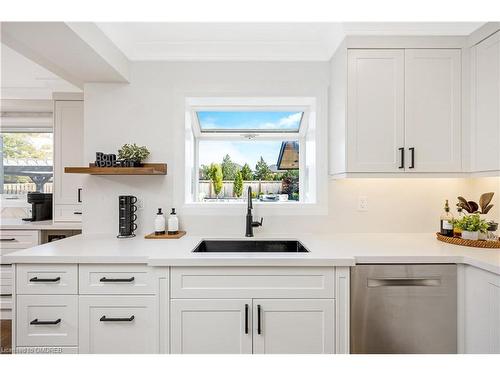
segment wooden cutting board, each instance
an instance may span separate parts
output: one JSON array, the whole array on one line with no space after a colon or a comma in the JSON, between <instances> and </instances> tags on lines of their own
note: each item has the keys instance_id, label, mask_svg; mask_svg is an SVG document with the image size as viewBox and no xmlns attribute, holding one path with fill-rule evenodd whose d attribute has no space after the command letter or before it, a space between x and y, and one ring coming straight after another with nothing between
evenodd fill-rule
<instances>
[{"instance_id":1,"label":"wooden cutting board","mask_svg":"<svg viewBox=\"0 0 500 375\"><path fill-rule=\"evenodd\" d=\"M144 238L147 239L178 239L186 235L186 232L184 231L179 231L178 233L173 235L165 233L166 234L160 235L155 235L155 233L154 232L145 236Z\"/></svg>"}]
</instances>

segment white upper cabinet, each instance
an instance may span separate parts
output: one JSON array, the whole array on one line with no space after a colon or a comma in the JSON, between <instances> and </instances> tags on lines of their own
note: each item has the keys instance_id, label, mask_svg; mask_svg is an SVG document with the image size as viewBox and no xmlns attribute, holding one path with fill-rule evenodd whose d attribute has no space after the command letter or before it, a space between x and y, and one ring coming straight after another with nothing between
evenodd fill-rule
<instances>
[{"instance_id":1,"label":"white upper cabinet","mask_svg":"<svg viewBox=\"0 0 500 375\"><path fill-rule=\"evenodd\" d=\"M386 49L372 48L366 49L341 47L332 58L332 80L330 110L330 174L340 176L352 173L372 175L379 173L391 174L398 173L450 173L462 171L462 124L461 120L462 104L461 80L462 75L461 50L456 48L410 49L400 48Z\"/></svg>"},{"instance_id":2,"label":"white upper cabinet","mask_svg":"<svg viewBox=\"0 0 500 375\"><path fill-rule=\"evenodd\" d=\"M371 50L348 50L348 66L347 135L347 159L349 172L396 172L400 170L402 150L404 146L404 50L390 50L375 49Z\"/></svg>"},{"instance_id":3,"label":"white upper cabinet","mask_svg":"<svg viewBox=\"0 0 500 375\"><path fill-rule=\"evenodd\" d=\"M472 77L472 127L471 136L472 144L471 163L473 172L492 171L500 171L500 31L474 46L472 50L472 64L473 68Z\"/></svg>"},{"instance_id":4,"label":"white upper cabinet","mask_svg":"<svg viewBox=\"0 0 500 375\"><path fill-rule=\"evenodd\" d=\"M82 184L83 176L76 174L64 174L64 166L83 166L83 101L77 100L56 100L54 107L54 133L55 137L54 154L54 180L55 184L54 189L54 220L65 221L81 221Z\"/></svg>"},{"instance_id":5,"label":"white upper cabinet","mask_svg":"<svg viewBox=\"0 0 500 375\"><path fill-rule=\"evenodd\" d=\"M406 170L418 172L461 172L461 51L457 49L405 49L405 124Z\"/></svg>"}]
</instances>

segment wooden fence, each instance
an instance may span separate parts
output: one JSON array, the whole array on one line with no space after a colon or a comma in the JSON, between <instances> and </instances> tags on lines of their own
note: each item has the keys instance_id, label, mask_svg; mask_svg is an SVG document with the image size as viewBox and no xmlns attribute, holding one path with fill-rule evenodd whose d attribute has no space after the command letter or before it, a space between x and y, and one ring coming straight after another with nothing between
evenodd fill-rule
<instances>
[{"instance_id":1,"label":"wooden fence","mask_svg":"<svg viewBox=\"0 0 500 375\"><path fill-rule=\"evenodd\" d=\"M280 194L282 189L282 181L243 181L243 195L245 195L249 185L251 187L253 192L258 194L259 191L265 194ZM199 191L200 195L207 197L211 197L214 195L210 180L199 180ZM234 181L224 181L222 190L219 197L233 197L233 191ZM260 190L259 189L260 184Z\"/></svg>"},{"instance_id":2,"label":"wooden fence","mask_svg":"<svg viewBox=\"0 0 500 375\"><path fill-rule=\"evenodd\" d=\"M14 195L21 194L26 194L29 192L36 191L36 185L33 183L4 183L3 187L4 191L4 194L10 194ZM53 183L49 182L44 184L44 193L53 193Z\"/></svg>"}]
</instances>

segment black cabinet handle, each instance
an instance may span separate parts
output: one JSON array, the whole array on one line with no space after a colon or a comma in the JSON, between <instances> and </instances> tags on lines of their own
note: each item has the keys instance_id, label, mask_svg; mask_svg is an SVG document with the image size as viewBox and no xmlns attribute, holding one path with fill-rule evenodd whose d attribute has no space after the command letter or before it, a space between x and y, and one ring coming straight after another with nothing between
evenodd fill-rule
<instances>
[{"instance_id":1,"label":"black cabinet handle","mask_svg":"<svg viewBox=\"0 0 500 375\"><path fill-rule=\"evenodd\" d=\"M31 282L57 282L61 280L61 278L59 277L48 279L50 278L42 278L34 277L29 280Z\"/></svg>"},{"instance_id":2,"label":"black cabinet handle","mask_svg":"<svg viewBox=\"0 0 500 375\"><path fill-rule=\"evenodd\" d=\"M404 147L402 147L398 149L400 151L401 155L401 160L400 164L399 169L404 169L405 165L405 151Z\"/></svg>"},{"instance_id":3,"label":"black cabinet handle","mask_svg":"<svg viewBox=\"0 0 500 375\"><path fill-rule=\"evenodd\" d=\"M125 278L123 278L109 279L105 277L103 277L98 281L103 282L131 282L135 280L135 277Z\"/></svg>"},{"instance_id":4,"label":"black cabinet handle","mask_svg":"<svg viewBox=\"0 0 500 375\"><path fill-rule=\"evenodd\" d=\"M60 318L53 321L39 321L38 319L34 319L34 320L30 322L30 325L56 325L60 323L61 321L61 319Z\"/></svg>"},{"instance_id":5,"label":"black cabinet handle","mask_svg":"<svg viewBox=\"0 0 500 375\"><path fill-rule=\"evenodd\" d=\"M78 211L74 211L73 214L78 215L82 215L82 212Z\"/></svg>"},{"instance_id":6,"label":"black cabinet handle","mask_svg":"<svg viewBox=\"0 0 500 375\"><path fill-rule=\"evenodd\" d=\"M133 315L128 318L107 318L104 314L100 319L101 322L130 322L134 320L135 318L135 316Z\"/></svg>"},{"instance_id":7,"label":"black cabinet handle","mask_svg":"<svg viewBox=\"0 0 500 375\"><path fill-rule=\"evenodd\" d=\"M262 332L261 325L261 305L257 305L257 332L260 336Z\"/></svg>"},{"instance_id":8,"label":"black cabinet handle","mask_svg":"<svg viewBox=\"0 0 500 375\"><path fill-rule=\"evenodd\" d=\"M411 157L411 162L409 168L412 169L415 167L415 149L416 148L413 147L409 148L409 149Z\"/></svg>"},{"instance_id":9,"label":"black cabinet handle","mask_svg":"<svg viewBox=\"0 0 500 375\"><path fill-rule=\"evenodd\" d=\"M16 241L16 239L14 238L1 238L0 241L5 242L9 242Z\"/></svg>"},{"instance_id":10,"label":"black cabinet handle","mask_svg":"<svg viewBox=\"0 0 500 375\"><path fill-rule=\"evenodd\" d=\"M81 196L81 194L82 188L78 188L77 193L77 199L78 203L82 203Z\"/></svg>"},{"instance_id":11,"label":"black cabinet handle","mask_svg":"<svg viewBox=\"0 0 500 375\"><path fill-rule=\"evenodd\" d=\"M249 314L249 305L247 304L245 304L245 334L248 334L249 332L249 326L248 322Z\"/></svg>"},{"instance_id":12,"label":"black cabinet handle","mask_svg":"<svg viewBox=\"0 0 500 375\"><path fill-rule=\"evenodd\" d=\"M0 294L0 297L12 297L12 294Z\"/></svg>"}]
</instances>

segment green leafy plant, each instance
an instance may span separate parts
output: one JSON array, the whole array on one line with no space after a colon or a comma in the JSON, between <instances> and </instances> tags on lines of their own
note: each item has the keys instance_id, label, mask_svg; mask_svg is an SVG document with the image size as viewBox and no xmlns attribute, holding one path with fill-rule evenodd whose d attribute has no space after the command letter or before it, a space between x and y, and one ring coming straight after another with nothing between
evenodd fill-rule
<instances>
[{"instance_id":1,"label":"green leafy plant","mask_svg":"<svg viewBox=\"0 0 500 375\"><path fill-rule=\"evenodd\" d=\"M454 220L453 223L454 225L464 231L474 232L479 231L483 233L487 231L489 225L485 220L481 218L479 214L474 214L470 215L466 215L462 218L458 220Z\"/></svg>"},{"instance_id":2,"label":"green leafy plant","mask_svg":"<svg viewBox=\"0 0 500 375\"><path fill-rule=\"evenodd\" d=\"M233 187L233 192L236 197L240 197L242 195L243 191L243 181L242 172L240 171L238 171L234 180Z\"/></svg>"},{"instance_id":3,"label":"green leafy plant","mask_svg":"<svg viewBox=\"0 0 500 375\"><path fill-rule=\"evenodd\" d=\"M457 198L458 200L457 206L462 208L469 213L487 214L493 206L493 204L490 204L494 195L494 192L488 192L490 193L485 193L480 196L479 204L473 201L467 201L464 197L460 196ZM481 210L478 209L481 208Z\"/></svg>"},{"instance_id":4,"label":"green leafy plant","mask_svg":"<svg viewBox=\"0 0 500 375\"><path fill-rule=\"evenodd\" d=\"M135 144L126 144L121 147L118 151L118 158L121 160L132 161L140 163L144 160L150 155L150 151L144 146L138 146L134 143Z\"/></svg>"}]
</instances>

